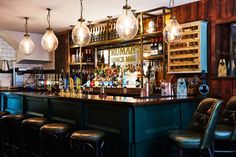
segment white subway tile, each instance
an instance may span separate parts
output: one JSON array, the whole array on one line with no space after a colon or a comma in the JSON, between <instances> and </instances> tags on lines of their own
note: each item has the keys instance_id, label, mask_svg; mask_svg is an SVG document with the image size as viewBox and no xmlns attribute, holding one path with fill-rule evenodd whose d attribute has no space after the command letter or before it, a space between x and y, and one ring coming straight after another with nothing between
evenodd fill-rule
<instances>
[{"instance_id":1,"label":"white subway tile","mask_svg":"<svg viewBox=\"0 0 236 157\"><path fill-rule=\"evenodd\" d=\"M1 43L0 48L6 48L6 45L2 44Z\"/></svg>"}]
</instances>

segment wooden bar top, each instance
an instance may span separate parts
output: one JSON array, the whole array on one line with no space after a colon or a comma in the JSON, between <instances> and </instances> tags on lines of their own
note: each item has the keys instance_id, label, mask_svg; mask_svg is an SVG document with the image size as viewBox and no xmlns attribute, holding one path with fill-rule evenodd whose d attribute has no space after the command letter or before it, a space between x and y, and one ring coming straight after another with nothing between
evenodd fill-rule
<instances>
[{"instance_id":1,"label":"wooden bar top","mask_svg":"<svg viewBox=\"0 0 236 157\"><path fill-rule=\"evenodd\" d=\"M47 93L43 92L9 92L4 94L14 94L24 96L44 98L55 99L83 102L95 103L97 102L105 104L115 105L124 106L136 106L153 105L164 104L169 103L167 104L174 103L184 102L193 101L199 101L204 98L202 97L195 97L191 96L181 97L158 97L142 98L136 97L138 98L133 97L115 96L108 96L102 97L98 95L83 94L81 93L77 94L74 96L58 96L60 95L54 93L52 94Z\"/></svg>"}]
</instances>

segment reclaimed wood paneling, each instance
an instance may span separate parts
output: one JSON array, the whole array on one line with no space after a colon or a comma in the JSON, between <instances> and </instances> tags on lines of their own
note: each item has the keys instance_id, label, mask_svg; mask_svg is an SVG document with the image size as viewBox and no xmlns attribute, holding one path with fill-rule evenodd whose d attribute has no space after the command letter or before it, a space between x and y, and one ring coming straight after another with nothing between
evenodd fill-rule
<instances>
[{"instance_id":1,"label":"reclaimed wood paneling","mask_svg":"<svg viewBox=\"0 0 236 157\"><path fill-rule=\"evenodd\" d=\"M220 9L220 15L221 13L220 18L224 18L222 19L227 18L228 18L232 16L233 16L233 1L235 0L222 0L218 1L221 2Z\"/></svg>"},{"instance_id":2,"label":"reclaimed wood paneling","mask_svg":"<svg viewBox=\"0 0 236 157\"><path fill-rule=\"evenodd\" d=\"M173 9L173 16L174 14L177 18L179 22L179 23L183 23L195 21L199 20L198 16L199 8L198 2L193 2L195 3L192 3L184 5L178 6ZM204 11L200 11L201 13L202 15ZM204 9L199 9L202 10ZM202 6L202 3L201 4Z\"/></svg>"},{"instance_id":3,"label":"reclaimed wood paneling","mask_svg":"<svg viewBox=\"0 0 236 157\"><path fill-rule=\"evenodd\" d=\"M220 81L219 80L215 80L211 79L213 80L209 81L210 91L211 95L215 97L221 97L220 94ZM214 87L214 89L212 88L210 87Z\"/></svg>"},{"instance_id":4,"label":"reclaimed wood paneling","mask_svg":"<svg viewBox=\"0 0 236 157\"><path fill-rule=\"evenodd\" d=\"M221 94L222 100L223 98L226 102L233 94L233 88L232 79L222 79L221 82L220 87L220 91L219 91Z\"/></svg>"}]
</instances>

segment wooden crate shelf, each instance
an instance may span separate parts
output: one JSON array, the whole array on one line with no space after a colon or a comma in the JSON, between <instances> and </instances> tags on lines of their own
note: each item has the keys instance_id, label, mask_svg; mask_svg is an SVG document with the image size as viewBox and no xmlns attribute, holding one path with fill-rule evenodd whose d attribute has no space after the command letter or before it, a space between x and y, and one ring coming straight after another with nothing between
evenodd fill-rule
<instances>
[{"instance_id":1,"label":"wooden crate shelf","mask_svg":"<svg viewBox=\"0 0 236 157\"><path fill-rule=\"evenodd\" d=\"M181 26L183 30L183 38L180 42L175 45L169 45L168 48L168 73L173 73L171 74L180 73L199 73L203 70L207 71L207 22L203 21L196 21L194 22L186 23L181 25Z\"/></svg>"}]
</instances>

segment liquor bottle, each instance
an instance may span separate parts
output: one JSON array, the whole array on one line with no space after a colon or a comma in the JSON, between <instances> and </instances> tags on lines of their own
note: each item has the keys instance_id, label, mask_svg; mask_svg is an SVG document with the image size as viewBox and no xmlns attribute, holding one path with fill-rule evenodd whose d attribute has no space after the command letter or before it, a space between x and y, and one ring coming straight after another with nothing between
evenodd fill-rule
<instances>
[{"instance_id":1,"label":"liquor bottle","mask_svg":"<svg viewBox=\"0 0 236 157\"><path fill-rule=\"evenodd\" d=\"M76 87L77 91L79 91L81 86L81 78L79 70L76 75L77 75L76 78Z\"/></svg>"},{"instance_id":2,"label":"liquor bottle","mask_svg":"<svg viewBox=\"0 0 236 157\"><path fill-rule=\"evenodd\" d=\"M44 89L47 89L47 86L48 74L45 74L44 81Z\"/></svg>"},{"instance_id":3,"label":"liquor bottle","mask_svg":"<svg viewBox=\"0 0 236 157\"><path fill-rule=\"evenodd\" d=\"M155 79L155 68L154 64L153 64L150 69L150 80L154 81Z\"/></svg>"},{"instance_id":4,"label":"liquor bottle","mask_svg":"<svg viewBox=\"0 0 236 157\"><path fill-rule=\"evenodd\" d=\"M85 49L85 52L83 56L83 62L87 62L87 61L88 57L87 59L88 55L88 49Z\"/></svg>"},{"instance_id":5,"label":"liquor bottle","mask_svg":"<svg viewBox=\"0 0 236 157\"><path fill-rule=\"evenodd\" d=\"M52 83L51 79L51 75L49 73L47 76L46 86L47 84L47 91L51 92L51 88L52 90L51 85L51 81Z\"/></svg>"},{"instance_id":6,"label":"liquor bottle","mask_svg":"<svg viewBox=\"0 0 236 157\"><path fill-rule=\"evenodd\" d=\"M154 44L153 49L154 53L152 54L157 55L158 55L158 42L157 37L154 41Z\"/></svg>"},{"instance_id":7,"label":"liquor bottle","mask_svg":"<svg viewBox=\"0 0 236 157\"><path fill-rule=\"evenodd\" d=\"M108 38L108 29L106 25L104 27L104 39L102 40L107 40Z\"/></svg>"},{"instance_id":8,"label":"liquor bottle","mask_svg":"<svg viewBox=\"0 0 236 157\"><path fill-rule=\"evenodd\" d=\"M141 65L139 64L137 64L136 69L136 74L140 81L141 77Z\"/></svg>"},{"instance_id":9,"label":"liquor bottle","mask_svg":"<svg viewBox=\"0 0 236 157\"><path fill-rule=\"evenodd\" d=\"M105 40L105 26L102 26L101 39L101 41Z\"/></svg>"},{"instance_id":10,"label":"liquor bottle","mask_svg":"<svg viewBox=\"0 0 236 157\"><path fill-rule=\"evenodd\" d=\"M97 40L97 29L99 28L95 27L94 28L94 37L93 41L96 42Z\"/></svg>"},{"instance_id":11,"label":"liquor bottle","mask_svg":"<svg viewBox=\"0 0 236 157\"><path fill-rule=\"evenodd\" d=\"M61 74L59 74L59 79L58 83L60 91L63 87L63 80Z\"/></svg>"},{"instance_id":12,"label":"liquor bottle","mask_svg":"<svg viewBox=\"0 0 236 157\"><path fill-rule=\"evenodd\" d=\"M92 30L93 30L92 33L92 42L95 42L96 34L96 27L93 27Z\"/></svg>"},{"instance_id":13,"label":"liquor bottle","mask_svg":"<svg viewBox=\"0 0 236 157\"><path fill-rule=\"evenodd\" d=\"M104 60L105 62L103 51L101 51L101 59L100 63L104 64Z\"/></svg>"},{"instance_id":14,"label":"liquor bottle","mask_svg":"<svg viewBox=\"0 0 236 157\"><path fill-rule=\"evenodd\" d=\"M116 23L113 23L114 36L113 40L114 39L115 39L119 37L116 30Z\"/></svg>"},{"instance_id":15,"label":"liquor bottle","mask_svg":"<svg viewBox=\"0 0 236 157\"><path fill-rule=\"evenodd\" d=\"M68 72L67 72L63 80L64 80L64 90L68 90L69 80L69 76Z\"/></svg>"},{"instance_id":16,"label":"liquor bottle","mask_svg":"<svg viewBox=\"0 0 236 157\"><path fill-rule=\"evenodd\" d=\"M91 49L88 49L88 51L87 62L92 62L92 58Z\"/></svg>"},{"instance_id":17,"label":"liquor bottle","mask_svg":"<svg viewBox=\"0 0 236 157\"><path fill-rule=\"evenodd\" d=\"M160 37L160 39L158 43L158 53L159 55L163 55L163 48L162 37Z\"/></svg>"},{"instance_id":18,"label":"liquor bottle","mask_svg":"<svg viewBox=\"0 0 236 157\"><path fill-rule=\"evenodd\" d=\"M110 39L114 39L114 32L115 34L114 29L114 23L111 24Z\"/></svg>"},{"instance_id":19,"label":"liquor bottle","mask_svg":"<svg viewBox=\"0 0 236 157\"><path fill-rule=\"evenodd\" d=\"M155 40L153 38L152 41L150 48L150 55L153 56L155 55Z\"/></svg>"},{"instance_id":20,"label":"liquor bottle","mask_svg":"<svg viewBox=\"0 0 236 157\"><path fill-rule=\"evenodd\" d=\"M100 25L98 28L98 33L97 37L98 35L97 41L100 41L101 40L101 36L102 28Z\"/></svg>"},{"instance_id":21,"label":"liquor bottle","mask_svg":"<svg viewBox=\"0 0 236 157\"><path fill-rule=\"evenodd\" d=\"M124 67L122 82L122 87L125 88L127 87L127 64L125 69Z\"/></svg>"}]
</instances>

